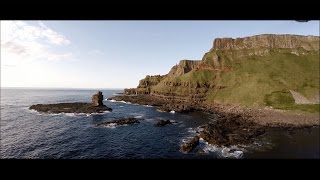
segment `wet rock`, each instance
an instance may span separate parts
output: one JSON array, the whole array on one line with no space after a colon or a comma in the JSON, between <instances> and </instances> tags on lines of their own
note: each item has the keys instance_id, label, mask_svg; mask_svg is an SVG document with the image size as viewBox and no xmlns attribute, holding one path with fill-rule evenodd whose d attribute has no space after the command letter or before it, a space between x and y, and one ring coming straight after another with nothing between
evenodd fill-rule
<instances>
[{"instance_id":1,"label":"wet rock","mask_svg":"<svg viewBox=\"0 0 320 180\"><path fill-rule=\"evenodd\" d=\"M102 92L99 91L98 93L92 96L92 103L84 103L78 102L68 103L48 104L38 104L30 106L29 109L31 109L35 110L39 112L52 113L97 113L101 113L105 111L112 111L112 109L102 104L103 97Z\"/></svg>"},{"instance_id":2,"label":"wet rock","mask_svg":"<svg viewBox=\"0 0 320 180\"><path fill-rule=\"evenodd\" d=\"M124 125L135 124L140 123L139 119L131 117L127 118L124 118L110 121L106 122L104 122L96 124L96 126L100 127L101 126L107 126L111 124L116 125L114 126Z\"/></svg>"},{"instance_id":3,"label":"wet rock","mask_svg":"<svg viewBox=\"0 0 320 180\"><path fill-rule=\"evenodd\" d=\"M93 106L92 103L80 103L77 102L73 103L68 103L48 104L38 104L30 106L29 109L31 109L35 110L39 112L52 113L96 113L101 113L105 111L112 111L112 109L104 105L100 106Z\"/></svg>"},{"instance_id":4,"label":"wet rock","mask_svg":"<svg viewBox=\"0 0 320 180\"><path fill-rule=\"evenodd\" d=\"M265 128L257 124L245 119L239 115L226 115L215 121L208 123L200 133L200 137L202 138L210 144L221 146L226 146L242 144L248 144L253 142L254 138L259 136L265 133Z\"/></svg>"},{"instance_id":5,"label":"wet rock","mask_svg":"<svg viewBox=\"0 0 320 180\"><path fill-rule=\"evenodd\" d=\"M169 121L171 120L158 120L155 125L157 127L162 127L168 124L173 124Z\"/></svg>"},{"instance_id":6,"label":"wet rock","mask_svg":"<svg viewBox=\"0 0 320 180\"><path fill-rule=\"evenodd\" d=\"M196 136L194 137L189 141L185 143L183 143L180 147L180 149L181 151L186 153L192 151L199 143L199 138L200 137Z\"/></svg>"}]
</instances>

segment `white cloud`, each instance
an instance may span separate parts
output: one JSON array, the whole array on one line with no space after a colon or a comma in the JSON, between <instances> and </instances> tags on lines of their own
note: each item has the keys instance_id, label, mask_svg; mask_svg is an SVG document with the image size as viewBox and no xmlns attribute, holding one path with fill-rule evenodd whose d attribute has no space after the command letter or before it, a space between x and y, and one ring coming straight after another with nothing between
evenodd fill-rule
<instances>
[{"instance_id":1,"label":"white cloud","mask_svg":"<svg viewBox=\"0 0 320 180\"><path fill-rule=\"evenodd\" d=\"M44 40L51 44L58 45L66 45L70 44L70 41L63 35L53 30L46 26L43 22L39 22L38 25L40 26L34 26L30 25L25 22L21 21L1 21L1 41L31 41Z\"/></svg>"},{"instance_id":2,"label":"white cloud","mask_svg":"<svg viewBox=\"0 0 320 180\"><path fill-rule=\"evenodd\" d=\"M67 45L71 43L65 36L59 33L54 31L48 27L42 22L39 22L38 25L30 25L26 22L20 21L1 21L1 59L4 64L15 65L27 63L31 61L44 60L50 60L48 61L66 59L71 57L73 53L61 53L53 52L53 47L58 46Z\"/></svg>"},{"instance_id":3,"label":"white cloud","mask_svg":"<svg viewBox=\"0 0 320 180\"><path fill-rule=\"evenodd\" d=\"M59 83L63 77L51 67L50 61L71 60L72 56L72 52L65 52L57 51L56 47L66 46L71 43L65 36L47 27L42 21L34 25L29 22L21 21L1 21L1 86L46 86L53 82Z\"/></svg>"}]
</instances>

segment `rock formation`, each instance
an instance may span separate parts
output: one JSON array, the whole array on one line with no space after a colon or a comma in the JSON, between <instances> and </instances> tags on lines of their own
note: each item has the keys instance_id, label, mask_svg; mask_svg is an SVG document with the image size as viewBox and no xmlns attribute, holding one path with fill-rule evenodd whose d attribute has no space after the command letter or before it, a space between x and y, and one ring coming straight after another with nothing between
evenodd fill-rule
<instances>
[{"instance_id":1,"label":"rock formation","mask_svg":"<svg viewBox=\"0 0 320 180\"><path fill-rule=\"evenodd\" d=\"M217 120L204 126L204 130L200 132L200 137L209 143L214 144L220 146L226 146L238 144L248 144L253 142L253 139L265 133L265 129L261 126L250 121L245 120L242 116L238 115L232 115L234 114L221 117Z\"/></svg>"},{"instance_id":2,"label":"rock formation","mask_svg":"<svg viewBox=\"0 0 320 180\"><path fill-rule=\"evenodd\" d=\"M141 122L136 118L130 117L128 118L123 118L115 120L104 122L96 124L96 126L101 127L117 126L124 125L137 124Z\"/></svg>"},{"instance_id":3,"label":"rock formation","mask_svg":"<svg viewBox=\"0 0 320 180\"><path fill-rule=\"evenodd\" d=\"M30 106L29 109L31 109L35 110L39 112L50 113L98 113L102 113L105 111L112 111L112 109L102 104L103 97L102 92L99 91L98 93L92 96L92 103L87 103L77 102L67 103L47 104L38 104Z\"/></svg>"},{"instance_id":4,"label":"rock formation","mask_svg":"<svg viewBox=\"0 0 320 180\"><path fill-rule=\"evenodd\" d=\"M178 65L173 66L170 71L169 70L168 76L172 77L176 76L180 76L189 72L197 67L197 65L201 62L198 60L181 60Z\"/></svg>"},{"instance_id":5,"label":"rock formation","mask_svg":"<svg viewBox=\"0 0 320 180\"><path fill-rule=\"evenodd\" d=\"M162 127L168 124L173 124L169 121L171 120L158 120L155 124L156 127Z\"/></svg>"},{"instance_id":6,"label":"rock formation","mask_svg":"<svg viewBox=\"0 0 320 180\"><path fill-rule=\"evenodd\" d=\"M216 50L233 50L248 49L267 48L271 49L272 48L287 48L291 49L298 48L302 48L306 50L319 50L319 37L317 36L312 36L292 35L286 34L282 35L268 34L262 34L264 35L259 35L248 37L232 39L234 38L216 38L213 43L213 49Z\"/></svg>"},{"instance_id":7,"label":"rock formation","mask_svg":"<svg viewBox=\"0 0 320 180\"><path fill-rule=\"evenodd\" d=\"M95 106L103 106L103 96L101 91L98 91L97 93L92 96L92 104Z\"/></svg>"},{"instance_id":8,"label":"rock formation","mask_svg":"<svg viewBox=\"0 0 320 180\"><path fill-rule=\"evenodd\" d=\"M185 152L183 153L187 153L193 150L199 143L199 138L200 137L196 136L194 137L189 141L185 143L183 143L180 147L180 151Z\"/></svg>"}]
</instances>

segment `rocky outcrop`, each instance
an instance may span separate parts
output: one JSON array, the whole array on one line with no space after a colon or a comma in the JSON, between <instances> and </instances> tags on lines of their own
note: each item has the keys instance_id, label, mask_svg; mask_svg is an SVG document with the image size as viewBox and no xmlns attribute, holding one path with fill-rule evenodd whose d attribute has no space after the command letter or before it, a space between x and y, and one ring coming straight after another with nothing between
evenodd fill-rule
<instances>
[{"instance_id":1,"label":"rocky outcrop","mask_svg":"<svg viewBox=\"0 0 320 180\"><path fill-rule=\"evenodd\" d=\"M199 60L181 60L178 64L172 67L168 74L169 77L173 77L180 76L187 73L196 68L201 61Z\"/></svg>"},{"instance_id":2,"label":"rocky outcrop","mask_svg":"<svg viewBox=\"0 0 320 180\"><path fill-rule=\"evenodd\" d=\"M92 104L95 106L103 106L103 96L101 91L98 91L97 93L92 96Z\"/></svg>"},{"instance_id":3,"label":"rocky outcrop","mask_svg":"<svg viewBox=\"0 0 320 180\"><path fill-rule=\"evenodd\" d=\"M138 87L136 88L145 88L157 85L160 82L165 78L165 74L164 76L159 75L151 76L147 75L145 78L140 80L139 83Z\"/></svg>"},{"instance_id":4,"label":"rocky outcrop","mask_svg":"<svg viewBox=\"0 0 320 180\"><path fill-rule=\"evenodd\" d=\"M219 119L215 121L211 122L204 126L204 130L200 132L200 137L202 138L210 144L221 146L226 146L242 144L248 144L252 143L255 138L265 133L265 128L253 122L246 119L239 115L231 114L224 114L223 116L219 117Z\"/></svg>"},{"instance_id":5,"label":"rocky outcrop","mask_svg":"<svg viewBox=\"0 0 320 180\"><path fill-rule=\"evenodd\" d=\"M262 34L264 35L259 35L241 38L235 38L237 39L229 38L216 38L213 43L213 50L231 50L252 49L265 48L269 49L274 48L286 48L291 49L298 48L302 48L306 50L319 50L319 36L310 36L292 35L286 34L282 35L268 34Z\"/></svg>"},{"instance_id":6,"label":"rocky outcrop","mask_svg":"<svg viewBox=\"0 0 320 180\"><path fill-rule=\"evenodd\" d=\"M183 143L180 147L180 151L185 152L183 153L187 153L193 150L199 143L199 138L200 137L196 136L194 137L189 141L185 143Z\"/></svg>"},{"instance_id":7,"label":"rocky outcrop","mask_svg":"<svg viewBox=\"0 0 320 180\"><path fill-rule=\"evenodd\" d=\"M172 124L170 120L158 120L155 124L154 126L158 127L162 127L168 124Z\"/></svg>"},{"instance_id":8,"label":"rocky outcrop","mask_svg":"<svg viewBox=\"0 0 320 180\"><path fill-rule=\"evenodd\" d=\"M157 75L153 76L147 75L145 78L140 80L138 85L137 88L134 88L124 89L124 93L127 95L141 95L150 94L151 90L151 87L155 86L163 80L166 76L167 75Z\"/></svg>"},{"instance_id":9,"label":"rocky outcrop","mask_svg":"<svg viewBox=\"0 0 320 180\"><path fill-rule=\"evenodd\" d=\"M31 109L35 110L39 112L50 113L89 113L87 114L96 113L101 113L105 111L112 111L112 109L104 105L100 106L95 106L91 104L93 103L82 103L76 102L74 103L68 103L48 104L38 104L30 106L29 109Z\"/></svg>"},{"instance_id":10,"label":"rocky outcrop","mask_svg":"<svg viewBox=\"0 0 320 180\"><path fill-rule=\"evenodd\" d=\"M128 88L124 89L124 94L129 95L136 95L137 93L137 92L136 88Z\"/></svg>"},{"instance_id":11,"label":"rocky outcrop","mask_svg":"<svg viewBox=\"0 0 320 180\"><path fill-rule=\"evenodd\" d=\"M102 92L99 91L98 93L92 96L92 103L84 103L78 102L68 103L48 104L38 104L30 106L29 109L35 110L39 112L52 113L97 113L101 113L105 111L112 111L112 109L102 104L103 97Z\"/></svg>"},{"instance_id":12,"label":"rocky outcrop","mask_svg":"<svg viewBox=\"0 0 320 180\"><path fill-rule=\"evenodd\" d=\"M96 124L97 127L113 127L123 125L137 124L140 123L139 119L131 117L127 118L125 118L109 121Z\"/></svg>"}]
</instances>

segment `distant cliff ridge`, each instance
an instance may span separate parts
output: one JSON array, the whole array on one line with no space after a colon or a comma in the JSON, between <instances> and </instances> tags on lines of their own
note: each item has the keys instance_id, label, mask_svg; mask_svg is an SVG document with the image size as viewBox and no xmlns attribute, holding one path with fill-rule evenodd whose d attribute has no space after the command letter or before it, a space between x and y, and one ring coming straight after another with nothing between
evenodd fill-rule
<instances>
[{"instance_id":1,"label":"distant cliff ridge","mask_svg":"<svg viewBox=\"0 0 320 180\"><path fill-rule=\"evenodd\" d=\"M213 49L218 50L234 50L245 49L266 48L302 48L306 50L319 50L319 36L310 36L294 35L290 35L286 34L284 35L266 34L262 34L264 35L259 35L248 37L232 39L234 38L216 38L213 43Z\"/></svg>"}]
</instances>

